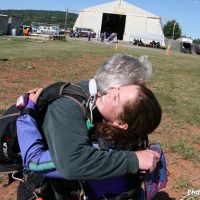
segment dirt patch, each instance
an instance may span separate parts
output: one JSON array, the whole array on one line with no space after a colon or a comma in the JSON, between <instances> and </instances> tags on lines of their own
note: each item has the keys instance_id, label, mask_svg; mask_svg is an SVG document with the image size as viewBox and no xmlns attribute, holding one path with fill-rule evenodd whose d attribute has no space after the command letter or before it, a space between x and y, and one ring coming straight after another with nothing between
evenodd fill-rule
<instances>
[{"instance_id":1,"label":"dirt patch","mask_svg":"<svg viewBox=\"0 0 200 200\"><path fill-rule=\"evenodd\" d=\"M186 196L188 192L188 189L192 189L197 190L200 188L200 162L196 158L196 156L199 156L199 149L200 145L199 141L200 135L200 128L185 124L181 124L173 120L164 113L161 124L154 134L150 135L150 140L155 141L160 141L164 150L167 162L168 174L168 182L167 187L162 191L165 193L161 193L161 196L158 196L158 199L180 199ZM192 154L186 159L187 152L183 151L188 147L192 147L196 154ZM181 141L185 141L185 146L187 147L181 146ZM186 155L183 154L186 153Z\"/></svg>"},{"instance_id":2,"label":"dirt patch","mask_svg":"<svg viewBox=\"0 0 200 200\"><path fill-rule=\"evenodd\" d=\"M10 60L1 65L1 69L0 86L1 84L0 93L0 110L4 110L13 103L13 99L15 99L21 94L26 91L27 91L31 88L38 87L45 87L53 82L67 80L65 81L77 82L80 80L89 79L87 78L93 76L99 63L102 63L104 59L101 57L95 57L88 55L84 55L76 59L69 59L65 60L57 59L59 60L54 59L54 60L50 59L42 60L33 60L25 61L21 60L18 62Z\"/></svg>"},{"instance_id":3,"label":"dirt patch","mask_svg":"<svg viewBox=\"0 0 200 200\"><path fill-rule=\"evenodd\" d=\"M8 183L8 179L7 175L3 174L0 174L0 194L1 200L16 200L17 189L18 183L17 181L16 181L11 184L7 186Z\"/></svg>"}]
</instances>

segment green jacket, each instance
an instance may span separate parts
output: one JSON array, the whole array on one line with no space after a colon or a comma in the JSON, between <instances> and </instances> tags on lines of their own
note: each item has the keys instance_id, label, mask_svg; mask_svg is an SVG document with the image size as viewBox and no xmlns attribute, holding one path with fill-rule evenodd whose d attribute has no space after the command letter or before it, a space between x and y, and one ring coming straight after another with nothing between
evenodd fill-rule
<instances>
[{"instance_id":1,"label":"green jacket","mask_svg":"<svg viewBox=\"0 0 200 200\"><path fill-rule=\"evenodd\" d=\"M86 125L82 109L76 102L69 98L61 97L49 105L44 121L43 128L52 158L55 164L56 168L63 177L69 180L80 180L99 179L103 179L123 175L127 173L137 173L138 169L138 161L137 157L134 152L126 151L111 151L111 152L99 150L91 146L91 143L89 139ZM88 82L83 82L79 84L88 94Z\"/></svg>"}]
</instances>

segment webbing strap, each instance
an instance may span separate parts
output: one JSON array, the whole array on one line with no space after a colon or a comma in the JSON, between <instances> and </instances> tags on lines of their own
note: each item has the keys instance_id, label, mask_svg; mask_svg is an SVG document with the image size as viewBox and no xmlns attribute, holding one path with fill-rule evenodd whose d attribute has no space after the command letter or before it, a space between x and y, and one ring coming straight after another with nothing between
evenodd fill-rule
<instances>
[{"instance_id":1,"label":"webbing strap","mask_svg":"<svg viewBox=\"0 0 200 200\"><path fill-rule=\"evenodd\" d=\"M62 95L63 97L68 98L72 100L78 104L81 108L83 112L85 120L87 117L87 110L85 106L84 108L85 102L86 101L82 101L82 103L81 103L76 99L70 96L64 95Z\"/></svg>"},{"instance_id":2,"label":"webbing strap","mask_svg":"<svg viewBox=\"0 0 200 200\"><path fill-rule=\"evenodd\" d=\"M89 98L89 96L82 88L77 85L68 83L67 83L65 84L64 84L61 88L60 92L61 96L72 99L74 101L80 106L84 114L84 117L86 120L87 116L87 110L86 105ZM72 95L77 95L77 98Z\"/></svg>"}]
</instances>

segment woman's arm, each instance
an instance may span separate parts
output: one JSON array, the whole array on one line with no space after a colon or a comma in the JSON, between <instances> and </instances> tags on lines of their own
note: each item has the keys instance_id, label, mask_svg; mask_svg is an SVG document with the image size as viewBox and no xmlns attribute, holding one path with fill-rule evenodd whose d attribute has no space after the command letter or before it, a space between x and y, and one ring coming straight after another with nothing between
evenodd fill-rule
<instances>
[{"instance_id":1,"label":"woman's arm","mask_svg":"<svg viewBox=\"0 0 200 200\"><path fill-rule=\"evenodd\" d=\"M58 174L58 173L55 168L55 166L52 160L49 150L45 150L42 139L41 135L37 129L37 125L35 121L30 115L26 114L21 116L17 119L17 132L19 145L20 147L23 164L25 168L35 172L49 177L62 178L62 176Z\"/></svg>"},{"instance_id":2,"label":"woman's arm","mask_svg":"<svg viewBox=\"0 0 200 200\"><path fill-rule=\"evenodd\" d=\"M56 171L55 166L52 160L49 150L46 150L44 147L41 135L38 129L35 119L30 116L31 115L26 114L21 116L17 119L16 127L17 125L17 131L18 141L21 152L22 159L23 161L23 165L25 168L35 172L49 177L62 178L60 174ZM35 105L35 101L37 101L37 97L40 93L43 90L36 90L39 92L36 92L34 96L30 94L31 101L30 99L27 105L26 108L29 108L34 109ZM28 91L30 92L34 91L32 90L33 91Z\"/></svg>"}]
</instances>

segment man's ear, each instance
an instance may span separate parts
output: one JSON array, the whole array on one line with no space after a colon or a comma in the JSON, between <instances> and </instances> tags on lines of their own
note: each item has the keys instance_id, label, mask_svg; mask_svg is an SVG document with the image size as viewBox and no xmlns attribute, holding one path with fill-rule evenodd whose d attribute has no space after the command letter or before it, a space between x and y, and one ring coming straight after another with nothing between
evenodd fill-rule
<instances>
[{"instance_id":1,"label":"man's ear","mask_svg":"<svg viewBox=\"0 0 200 200\"><path fill-rule=\"evenodd\" d=\"M123 130L127 130L128 128L128 124L120 121L114 121L114 123L113 121L111 125L115 127Z\"/></svg>"}]
</instances>

